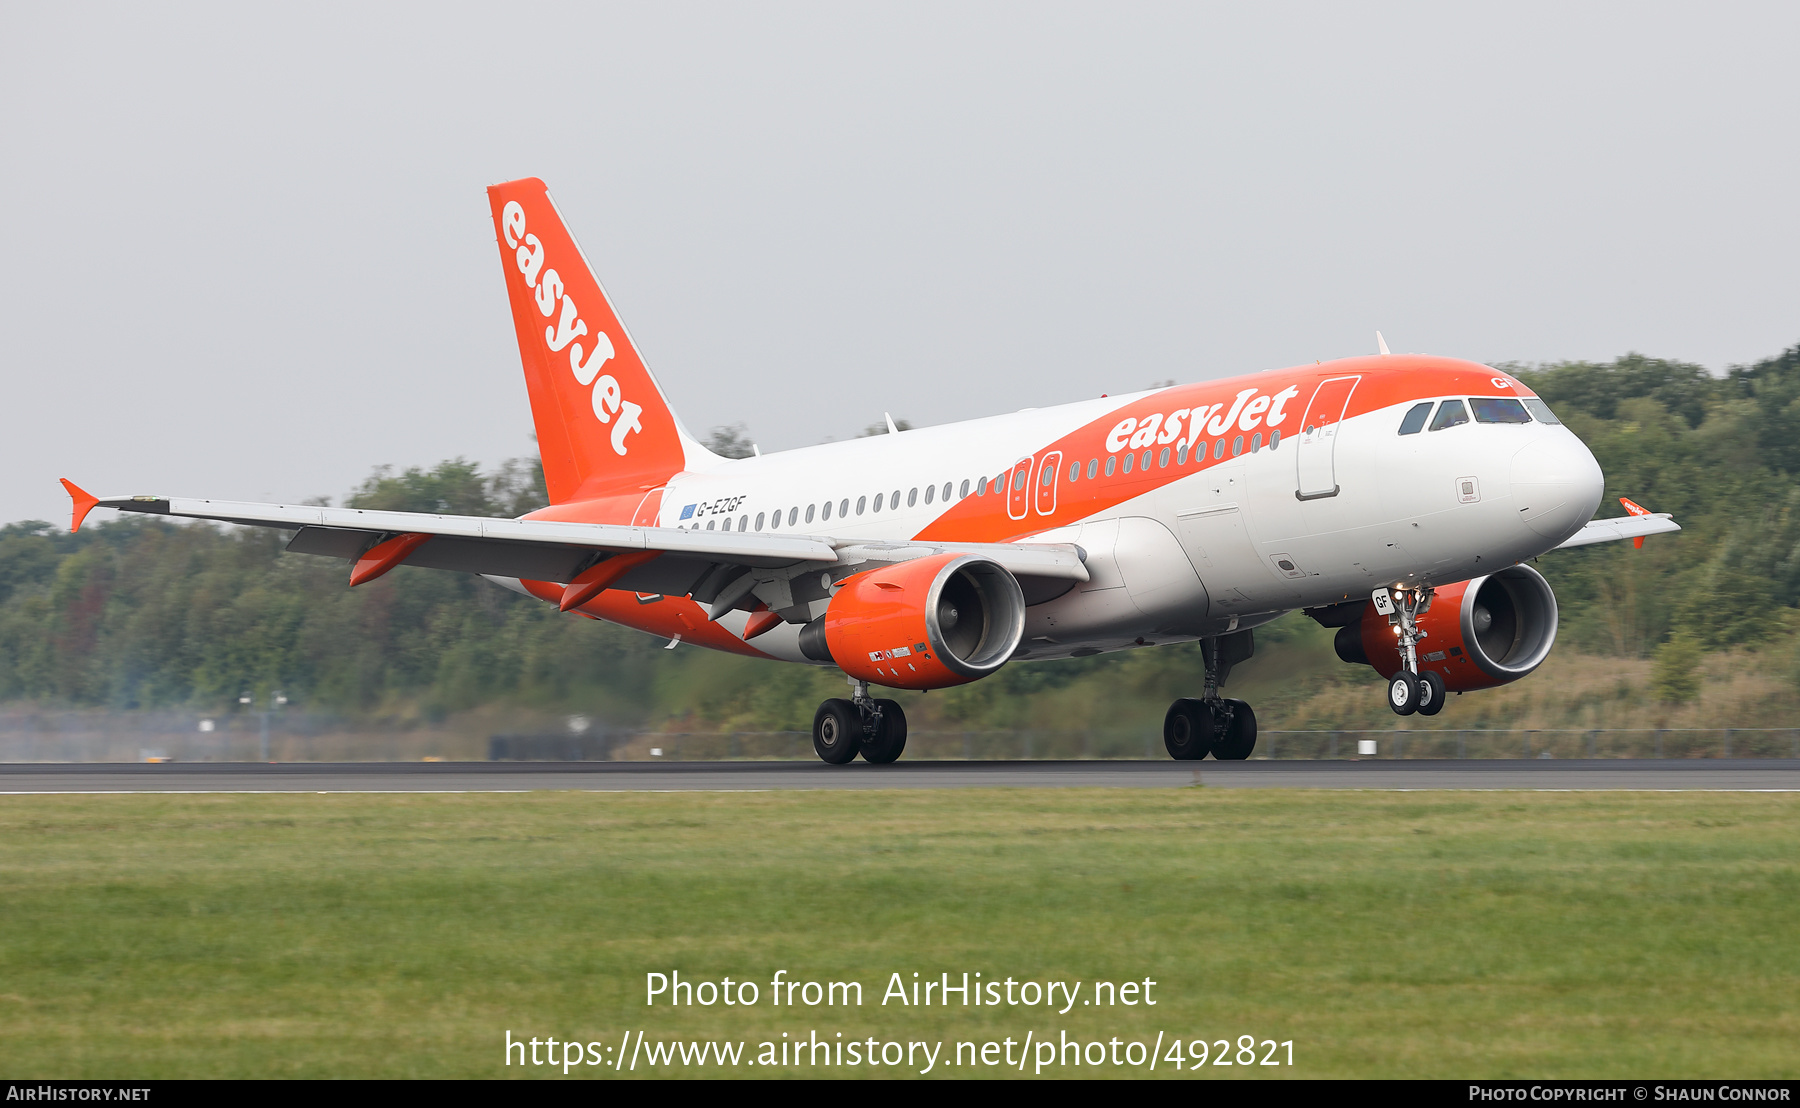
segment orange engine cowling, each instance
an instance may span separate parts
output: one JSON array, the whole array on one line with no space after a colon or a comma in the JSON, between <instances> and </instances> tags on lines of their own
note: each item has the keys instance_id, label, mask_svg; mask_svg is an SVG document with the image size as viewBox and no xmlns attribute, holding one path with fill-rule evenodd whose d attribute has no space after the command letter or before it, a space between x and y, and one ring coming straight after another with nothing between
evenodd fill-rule
<instances>
[{"instance_id":1,"label":"orange engine cowling","mask_svg":"<svg viewBox=\"0 0 1800 1108\"><path fill-rule=\"evenodd\" d=\"M915 689L943 688L963 684L991 674L1009 659L1022 639L1026 607L1018 581L995 561L976 555L942 554L870 570L845 578L823 615L801 631L800 650L816 661L832 661L854 678L891 687Z\"/></svg>"},{"instance_id":2,"label":"orange engine cowling","mask_svg":"<svg viewBox=\"0 0 1800 1108\"><path fill-rule=\"evenodd\" d=\"M1416 620L1427 636L1418 646L1420 669L1438 671L1449 691L1467 691L1500 686L1528 675L1546 659L1554 642L1558 624L1558 607L1551 587L1537 571L1520 563L1484 577L1436 589L1430 608ZM1395 628L1370 604L1360 620L1337 630L1336 653L1345 661L1370 664L1386 679L1399 670L1401 663Z\"/></svg>"}]
</instances>

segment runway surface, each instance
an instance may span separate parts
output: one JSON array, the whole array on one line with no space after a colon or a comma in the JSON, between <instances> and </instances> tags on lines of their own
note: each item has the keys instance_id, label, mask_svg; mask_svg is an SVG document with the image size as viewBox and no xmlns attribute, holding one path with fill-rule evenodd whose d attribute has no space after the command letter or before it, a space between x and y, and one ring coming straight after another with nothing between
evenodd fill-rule
<instances>
[{"instance_id":1,"label":"runway surface","mask_svg":"<svg viewBox=\"0 0 1800 1108\"><path fill-rule=\"evenodd\" d=\"M1183 762L1165 761L925 761L879 766L856 763L842 767L806 762L351 763L58 764L20 763L0 765L0 794L142 792L450 792L560 790L603 791L689 791L999 787L1255 788L1549 790L1667 790L1800 791L1800 759L1683 760L1427 760Z\"/></svg>"}]
</instances>

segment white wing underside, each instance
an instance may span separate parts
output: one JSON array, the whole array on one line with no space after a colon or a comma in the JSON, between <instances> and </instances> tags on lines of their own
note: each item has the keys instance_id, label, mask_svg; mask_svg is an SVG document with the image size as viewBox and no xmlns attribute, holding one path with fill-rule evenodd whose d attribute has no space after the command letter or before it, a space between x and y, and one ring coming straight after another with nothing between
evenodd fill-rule
<instances>
[{"instance_id":1,"label":"white wing underside","mask_svg":"<svg viewBox=\"0 0 1800 1108\"><path fill-rule=\"evenodd\" d=\"M1632 515L1590 521L1583 529L1559 545L1556 549L1568 549L1603 542L1608 542L1682 530L1669 513L1654 513L1646 515Z\"/></svg>"}]
</instances>

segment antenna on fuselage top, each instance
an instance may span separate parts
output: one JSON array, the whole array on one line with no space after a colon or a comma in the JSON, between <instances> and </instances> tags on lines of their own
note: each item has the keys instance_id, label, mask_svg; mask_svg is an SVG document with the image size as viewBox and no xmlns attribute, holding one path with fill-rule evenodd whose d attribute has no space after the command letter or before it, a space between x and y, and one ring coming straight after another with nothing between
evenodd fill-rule
<instances>
[{"instance_id":1,"label":"antenna on fuselage top","mask_svg":"<svg viewBox=\"0 0 1800 1108\"><path fill-rule=\"evenodd\" d=\"M884 416L889 434L898 434L899 430L896 425L890 413L884 411Z\"/></svg>"},{"instance_id":2,"label":"antenna on fuselage top","mask_svg":"<svg viewBox=\"0 0 1800 1108\"><path fill-rule=\"evenodd\" d=\"M1376 336L1379 354L1385 356L1391 353L1380 331L1376 330Z\"/></svg>"}]
</instances>

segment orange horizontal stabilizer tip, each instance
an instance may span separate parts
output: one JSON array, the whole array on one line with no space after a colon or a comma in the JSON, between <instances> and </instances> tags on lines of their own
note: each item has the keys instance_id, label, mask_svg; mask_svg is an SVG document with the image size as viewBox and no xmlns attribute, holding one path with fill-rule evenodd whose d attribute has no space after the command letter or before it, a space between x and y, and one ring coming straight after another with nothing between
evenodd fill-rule
<instances>
[{"instance_id":1,"label":"orange horizontal stabilizer tip","mask_svg":"<svg viewBox=\"0 0 1800 1108\"><path fill-rule=\"evenodd\" d=\"M98 498L88 493L67 479L60 479L61 483L73 500L71 532L77 532L88 514L99 502Z\"/></svg>"},{"instance_id":2,"label":"orange horizontal stabilizer tip","mask_svg":"<svg viewBox=\"0 0 1800 1108\"><path fill-rule=\"evenodd\" d=\"M372 581L382 576L404 561L408 555L430 539L432 535L420 533L407 533L380 542L361 555L351 570L349 585L353 587Z\"/></svg>"},{"instance_id":3,"label":"orange horizontal stabilizer tip","mask_svg":"<svg viewBox=\"0 0 1800 1108\"><path fill-rule=\"evenodd\" d=\"M765 633L782 623L782 619L776 612L764 609L752 613L741 636L747 641Z\"/></svg>"},{"instance_id":4,"label":"orange horizontal stabilizer tip","mask_svg":"<svg viewBox=\"0 0 1800 1108\"><path fill-rule=\"evenodd\" d=\"M616 555L578 574L565 588L559 603L560 610L566 612L585 604L604 591L631 569L657 557L660 551L634 551Z\"/></svg>"}]
</instances>

